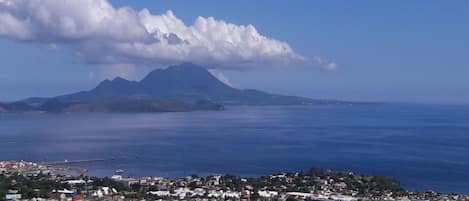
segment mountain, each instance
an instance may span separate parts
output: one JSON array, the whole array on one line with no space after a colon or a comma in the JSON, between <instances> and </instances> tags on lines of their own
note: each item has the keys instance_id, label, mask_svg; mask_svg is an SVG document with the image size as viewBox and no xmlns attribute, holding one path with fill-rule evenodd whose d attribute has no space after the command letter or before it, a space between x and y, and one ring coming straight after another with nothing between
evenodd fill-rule
<instances>
[{"instance_id":1,"label":"mountain","mask_svg":"<svg viewBox=\"0 0 469 201\"><path fill-rule=\"evenodd\" d=\"M204 68L190 63L185 63L180 65L171 66L166 69L158 69L153 71L140 81L129 81L119 77L112 80L106 80L102 82L95 88L89 91L85 91L57 97L60 100L66 102L91 102L109 99L123 98L140 99L153 99L176 100L184 102L192 102L200 100L208 100L226 105L286 105L309 104L332 104L339 103L338 101L316 100L301 97L277 95L251 89L243 90L234 88L227 85L220 81Z\"/></svg>"},{"instance_id":2,"label":"mountain","mask_svg":"<svg viewBox=\"0 0 469 201\"><path fill-rule=\"evenodd\" d=\"M189 63L185 63L179 65L171 66L165 69L158 69L151 72L143 79L139 81L131 81L118 77L112 80L104 80L98 86L91 90L49 98L31 98L17 102L0 104L0 113L5 112L35 112L39 111L44 112L160 112L206 110L219 110L223 109L223 105L295 105L306 104L310 105L327 104L343 104L339 101L321 100L292 96L277 95L250 89L237 89L229 86L220 81L215 77L205 68Z\"/></svg>"}]
</instances>

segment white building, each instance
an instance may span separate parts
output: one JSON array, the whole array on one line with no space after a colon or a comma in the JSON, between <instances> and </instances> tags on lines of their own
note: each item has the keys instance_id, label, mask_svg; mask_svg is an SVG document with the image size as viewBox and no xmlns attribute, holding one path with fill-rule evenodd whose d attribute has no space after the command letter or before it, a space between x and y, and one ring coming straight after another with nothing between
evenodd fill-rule
<instances>
[{"instance_id":1,"label":"white building","mask_svg":"<svg viewBox=\"0 0 469 201\"><path fill-rule=\"evenodd\" d=\"M261 190L257 192L260 197L269 198L275 197L278 196L278 192L276 191L269 191L265 190Z\"/></svg>"}]
</instances>

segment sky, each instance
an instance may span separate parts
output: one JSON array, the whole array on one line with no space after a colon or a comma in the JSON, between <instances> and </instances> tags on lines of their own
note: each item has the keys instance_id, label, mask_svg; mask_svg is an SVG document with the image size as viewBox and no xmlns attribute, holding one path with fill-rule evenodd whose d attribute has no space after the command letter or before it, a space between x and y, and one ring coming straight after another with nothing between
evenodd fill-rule
<instances>
[{"instance_id":1,"label":"sky","mask_svg":"<svg viewBox=\"0 0 469 201\"><path fill-rule=\"evenodd\" d=\"M343 1L335 0L325 1L305 0L289 1L285 0L273 1L264 0L254 1L243 0L231 1L204 0L198 1L170 0L84 0L80 1L44 0L0 0L0 101L11 101L33 96L52 96L90 89L104 79L119 76L134 80L140 79L152 69L164 67L175 63L188 61L205 66L235 87L261 89L269 92L318 98L360 101L415 102L469 102L469 62L466 58L469 51L469 1Z\"/></svg>"}]
</instances>

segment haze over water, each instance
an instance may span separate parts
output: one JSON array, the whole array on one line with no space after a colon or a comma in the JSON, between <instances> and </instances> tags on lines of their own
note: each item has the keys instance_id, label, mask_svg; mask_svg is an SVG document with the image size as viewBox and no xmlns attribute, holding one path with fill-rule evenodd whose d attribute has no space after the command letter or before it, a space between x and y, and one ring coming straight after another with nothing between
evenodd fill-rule
<instances>
[{"instance_id":1,"label":"haze over water","mask_svg":"<svg viewBox=\"0 0 469 201\"><path fill-rule=\"evenodd\" d=\"M405 188L421 190L432 189L440 191L469 193L469 107L462 105L372 104L368 105L338 106L270 106L258 107L246 106L228 107L226 111L218 112L199 112L144 114L0 114L0 160L29 160L39 162L88 159L107 159L102 162L85 163L80 165L90 170L89 175L111 176L116 169L124 169L129 176L164 176L177 177L193 174L205 174L228 173L250 176L261 175L285 171L307 170L312 166L324 168L398 177Z\"/></svg>"}]
</instances>

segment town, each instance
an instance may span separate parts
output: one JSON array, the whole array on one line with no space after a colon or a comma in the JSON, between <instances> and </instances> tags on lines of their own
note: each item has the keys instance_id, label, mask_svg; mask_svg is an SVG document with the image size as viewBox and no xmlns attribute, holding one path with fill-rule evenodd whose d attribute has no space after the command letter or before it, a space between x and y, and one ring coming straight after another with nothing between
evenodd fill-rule
<instances>
[{"instance_id":1,"label":"town","mask_svg":"<svg viewBox=\"0 0 469 201\"><path fill-rule=\"evenodd\" d=\"M418 192L409 191L402 188L397 180L382 176L370 176L358 174L351 172L342 172L312 168L307 171L280 173L252 178L243 177L232 175L217 175L201 176L193 175L181 178L144 177L138 178L124 177L123 170L119 170L111 177L93 177L84 175L74 176L57 174L66 170L78 170L83 173L81 168L60 166L23 161L1 161L0 166L0 200L62 201L107 200L185 200L201 201L234 200L277 200L292 201L296 200L329 201L406 200L469 200L469 195L441 193L432 191Z\"/></svg>"}]
</instances>

